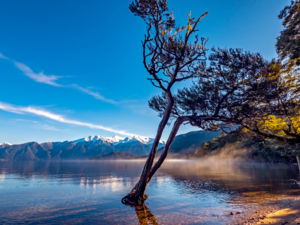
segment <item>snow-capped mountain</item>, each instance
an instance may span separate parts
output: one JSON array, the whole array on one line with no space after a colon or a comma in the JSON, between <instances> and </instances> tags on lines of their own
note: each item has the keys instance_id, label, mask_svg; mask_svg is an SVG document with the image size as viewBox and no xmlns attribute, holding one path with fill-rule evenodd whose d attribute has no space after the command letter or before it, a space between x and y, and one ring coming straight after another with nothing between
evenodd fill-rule
<instances>
[{"instance_id":1,"label":"snow-capped mountain","mask_svg":"<svg viewBox=\"0 0 300 225\"><path fill-rule=\"evenodd\" d=\"M116 143L120 141L125 139L124 137L116 136L111 137L95 136L90 136L86 138L77 139L79 140L72 141L73 143L88 142L93 142L110 143Z\"/></svg>"},{"instance_id":2,"label":"snow-capped mountain","mask_svg":"<svg viewBox=\"0 0 300 225\"><path fill-rule=\"evenodd\" d=\"M151 144L153 143L154 139L152 138L141 136L124 137L116 136L111 137L95 136L88 136L90 137L80 139L73 141L73 143L86 142L97 142L106 143L110 143L114 145L122 144L136 141L146 145ZM160 141L161 144L164 144L164 141Z\"/></svg>"},{"instance_id":3,"label":"snow-capped mountain","mask_svg":"<svg viewBox=\"0 0 300 225\"><path fill-rule=\"evenodd\" d=\"M7 160L48 160L52 159L56 160L75 159L87 159L110 158L131 158L142 157L148 155L151 149L154 139L150 138L137 136L129 137L121 137L117 136L111 137L91 136L86 138L82 138L74 141L54 142L38 143L32 142L16 145L10 145L6 143L0 145L0 161ZM169 153L180 154L186 154L193 151L201 146L204 141L208 141L215 137L219 136L220 132L193 131L186 134L176 136L176 137ZM159 149L163 148L165 144L164 142L160 142L158 148Z\"/></svg>"},{"instance_id":4,"label":"snow-capped mountain","mask_svg":"<svg viewBox=\"0 0 300 225\"><path fill-rule=\"evenodd\" d=\"M72 141L40 143L33 142L17 145L8 145L6 144L0 145L0 158L9 160L18 159L26 160L45 159L79 159L96 158L108 156L112 157L116 155L140 157L148 155L152 147L153 139L139 136L127 137L113 136L115 137L92 136ZM162 148L164 146L164 142L160 142L158 148Z\"/></svg>"},{"instance_id":5,"label":"snow-capped mountain","mask_svg":"<svg viewBox=\"0 0 300 225\"><path fill-rule=\"evenodd\" d=\"M0 146L4 147L2 146L9 146L13 144L8 143L4 143L6 142L2 143L0 141Z\"/></svg>"}]
</instances>

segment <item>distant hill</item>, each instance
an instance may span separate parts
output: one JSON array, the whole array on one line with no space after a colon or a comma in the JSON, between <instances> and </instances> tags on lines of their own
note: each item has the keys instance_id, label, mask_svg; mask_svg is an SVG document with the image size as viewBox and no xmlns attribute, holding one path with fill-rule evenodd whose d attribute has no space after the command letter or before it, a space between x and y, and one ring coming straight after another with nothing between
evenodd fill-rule
<instances>
[{"instance_id":1,"label":"distant hill","mask_svg":"<svg viewBox=\"0 0 300 225\"><path fill-rule=\"evenodd\" d=\"M79 139L74 141L54 142L41 143L31 142L17 145L5 144L0 144L0 160L47 160L84 159L108 159L131 158L139 158L147 156L152 148L153 138L137 137L128 137L124 138L115 136L110 138L99 136L89 136L91 137ZM194 151L201 146L203 142L209 141L213 138L219 136L220 132L212 132L196 131L176 136L173 144L170 153L176 155L185 155ZM165 142L160 142L158 149L163 149Z\"/></svg>"},{"instance_id":2,"label":"distant hill","mask_svg":"<svg viewBox=\"0 0 300 225\"><path fill-rule=\"evenodd\" d=\"M200 147L203 143L211 140L214 138L218 137L221 133L220 131L212 132L214 131L209 132L205 131L194 131L192 132L188 132L188 133L176 136L176 137L171 147L170 153L183 154L187 154L192 152L196 149Z\"/></svg>"},{"instance_id":3,"label":"distant hill","mask_svg":"<svg viewBox=\"0 0 300 225\"><path fill-rule=\"evenodd\" d=\"M252 160L257 161L268 162L272 162L295 163L296 161L295 155L299 155L300 149L300 145L298 144L292 145L282 142L270 139L270 140L256 135L250 132L246 132L241 129L237 129L236 131L233 131L227 134L223 134L211 140L206 142L200 147L190 153L187 157L199 157L217 155L222 155L222 157L228 157L232 158L237 157L241 157Z\"/></svg>"}]
</instances>

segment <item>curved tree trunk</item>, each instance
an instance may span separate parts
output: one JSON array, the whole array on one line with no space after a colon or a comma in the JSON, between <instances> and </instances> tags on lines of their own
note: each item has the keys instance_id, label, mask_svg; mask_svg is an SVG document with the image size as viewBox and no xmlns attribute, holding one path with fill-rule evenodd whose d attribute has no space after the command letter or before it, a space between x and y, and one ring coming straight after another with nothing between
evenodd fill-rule
<instances>
[{"instance_id":1,"label":"curved tree trunk","mask_svg":"<svg viewBox=\"0 0 300 225\"><path fill-rule=\"evenodd\" d=\"M170 148L173 142L180 127L185 121L189 121L191 118L187 116L178 117L174 124L170 134L167 141L163 152L158 160L151 169L148 179L148 183L149 182L158 169L159 169L166 158ZM200 118L204 119L211 119L211 117L209 117L208 117L205 116ZM300 169L300 165L299 164L299 167ZM300 160L300 158L298 159ZM300 161L298 162L300 163Z\"/></svg>"},{"instance_id":2,"label":"curved tree trunk","mask_svg":"<svg viewBox=\"0 0 300 225\"><path fill-rule=\"evenodd\" d=\"M121 200L123 204L136 206L141 205L143 205L144 201L147 198L144 194L148 181L148 179L155 155L158 145L165 127L167 124L171 114L172 108L174 103L172 98L171 93L167 93L169 103L166 109L162 119L159 125L153 145L143 169L142 173L139 180L131 192L124 197Z\"/></svg>"},{"instance_id":3,"label":"curved tree trunk","mask_svg":"<svg viewBox=\"0 0 300 225\"><path fill-rule=\"evenodd\" d=\"M149 174L147 182L149 182L158 169L159 169L166 158L169 150L179 129L181 125L186 119L179 117L175 122L173 126L172 130L169 136L167 141L163 152L158 160L151 169L150 174Z\"/></svg>"}]
</instances>

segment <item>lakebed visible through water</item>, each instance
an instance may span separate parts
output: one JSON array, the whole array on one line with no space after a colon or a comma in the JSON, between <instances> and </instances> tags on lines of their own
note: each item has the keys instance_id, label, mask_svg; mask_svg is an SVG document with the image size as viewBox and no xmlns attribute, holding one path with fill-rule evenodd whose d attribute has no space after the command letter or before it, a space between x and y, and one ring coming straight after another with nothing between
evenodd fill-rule
<instances>
[{"instance_id":1,"label":"lakebed visible through water","mask_svg":"<svg viewBox=\"0 0 300 225\"><path fill-rule=\"evenodd\" d=\"M293 180L299 180L299 171L295 165L251 163L213 160L171 160L167 161L150 183L146 192L149 197L144 207L134 208L123 205L120 200L133 186L137 180L143 166L144 160L109 160L87 161L65 161L19 162L0 162L0 224L215 224L239 224L246 216L256 212L260 205L269 203L284 196L291 196L299 194L299 188Z\"/></svg>"}]
</instances>

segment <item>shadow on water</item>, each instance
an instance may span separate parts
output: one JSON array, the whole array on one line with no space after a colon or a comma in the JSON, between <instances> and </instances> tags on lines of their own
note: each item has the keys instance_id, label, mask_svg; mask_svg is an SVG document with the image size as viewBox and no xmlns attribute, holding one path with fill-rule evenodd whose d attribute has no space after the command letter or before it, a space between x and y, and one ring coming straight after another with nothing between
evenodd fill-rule
<instances>
[{"instance_id":1,"label":"shadow on water","mask_svg":"<svg viewBox=\"0 0 300 225\"><path fill-rule=\"evenodd\" d=\"M122 196L128 192L137 180L144 163L144 160L92 161L73 161L57 162L53 161L37 162L0 162L0 191L1 195L0 204L0 224L81 224L85 223L102 224L213 224L229 224L232 217L228 216L231 211L247 211L251 206L267 199L276 199L276 196L299 194L299 189L291 180L299 179L297 167L278 164L245 163L241 161L207 160L171 160L167 161L150 183L147 192L149 196L146 205L132 209L121 204L120 200Z\"/></svg>"}]
</instances>

